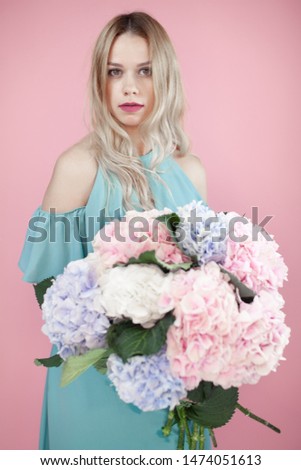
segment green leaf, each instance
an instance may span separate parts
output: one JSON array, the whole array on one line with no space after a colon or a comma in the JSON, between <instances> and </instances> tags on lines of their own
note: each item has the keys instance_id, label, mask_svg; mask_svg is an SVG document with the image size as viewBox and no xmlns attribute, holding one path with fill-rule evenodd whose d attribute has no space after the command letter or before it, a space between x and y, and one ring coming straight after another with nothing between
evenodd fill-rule
<instances>
[{"instance_id":1,"label":"green leaf","mask_svg":"<svg viewBox=\"0 0 301 470\"><path fill-rule=\"evenodd\" d=\"M212 382L202 381L201 381L196 389L189 391L187 395L188 399L194 402L198 403L202 402L210 397L211 394L214 386Z\"/></svg>"},{"instance_id":2,"label":"green leaf","mask_svg":"<svg viewBox=\"0 0 301 470\"><path fill-rule=\"evenodd\" d=\"M34 361L35 365L40 366L42 365L46 367L58 367L64 362L62 358L57 354L48 358L35 359Z\"/></svg>"},{"instance_id":3,"label":"green leaf","mask_svg":"<svg viewBox=\"0 0 301 470\"><path fill-rule=\"evenodd\" d=\"M181 220L178 214L174 213L169 213L171 214L164 214L160 216L159 216L155 219L165 224L167 228L171 233L172 239L173 237L176 242L177 240L175 234L177 227Z\"/></svg>"},{"instance_id":4,"label":"green leaf","mask_svg":"<svg viewBox=\"0 0 301 470\"><path fill-rule=\"evenodd\" d=\"M141 355L149 355L157 353L162 347L165 344L167 331L170 325L174 322L174 318L172 314L168 313L151 328L144 328L139 325L135 325L129 321L112 325L109 330L107 336L107 340L110 348L125 361L132 356Z\"/></svg>"},{"instance_id":5,"label":"green leaf","mask_svg":"<svg viewBox=\"0 0 301 470\"><path fill-rule=\"evenodd\" d=\"M94 365L95 368L99 373L104 374L107 372L107 361L109 357L113 352L113 350L109 349L107 349L106 352Z\"/></svg>"},{"instance_id":6,"label":"green leaf","mask_svg":"<svg viewBox=\"0 0 301 470\"><path fill-rule=\"evenodd\" d=\"M137 258L131 257L126 264L126 265L135 264L154 264L160 267L164 272L175 271L179 269L182 269L186 271L191 267L192 263L192 262L181 263L169 264L157 258L156 255L155 250L150 250L152 251L147 251L140 254L141 255ZM122 264L118 264L116 265L120 265Z\"/></svg>"},{"instance_id":7,"label":"green leaf","mask_svg":"<svg viewBox=\"0 0 301 470\"><path fill-rule=\"evenodd\" d=\"M61 382L61 386L65 386L69 384L90 367L94 365L104 357L107 353L107 349L93 349L82 355L76 356L71 356L64 362L63 367Z\"/></svg>"},{"instance_id":8,"label":"green leaf","mask_svg":"<svg viewBox=\"0 0 301 470\"><path fill-rule=\"evenodd\" d=\"M171 240L177 245L178 249L182 251L183 254L188 255L184 251L179 241L182 237L182 234L178 232L178 227L181 221L181 219L178 214L174 213L169 214L165 214L158 217L155 219L165 224L169 231ZM187 270L193 266L198 266L197 256L190 255L191 262L187 263L182 263L184 264L178 266L185 270ZM187 265L188 267L184 266Z\"/></svg>"},{"instance_id":9,"label":"green leaf","mask_svg":"<svg viewBox=\"0 0 301 470\"><path fill-rule=\"evenodd\" d=\"M235 411L238 400L238 388L232 387L226 390L219 386L215 386L209 382L205 382L197 388L199 389L194 390L188 394L188 399L199 398L198 403L195 403L186 410L186 414L189 419L191 419L201 425L210 428L217 428L226 424L232 417Z\"/></svg>"},{"instance_id":10,"label":"green leaf","mask_svg":"<svg viewBox=\"0 0 301 470\"><path fill-rule=\"evenodd\" d=\"M52 282L55 278L53 277L51 277L44 280L37 284L33 284L35 292L36 298L40 307L43 303L45 294L47 289L51 286L53 282Z\"/></svg>"},{"instance_id":11,"label":"green leaf","mask_svg":"<svg viewBox=\"0 0 301 470\"><path fill-rule=\"evenodd\" d=\"M221 271L224 273L229 275L231 283L239 290L239 294L243 302L250 303L251 303L256 295L256 293L244 284L232 273L228 271L224 268L220 266Z\"/></svg>"},{"instance_id":12,"label":"green leaf","mask_svg":"<svg viewBox=\"0 0 301 470\"><path fill-rule=\"evenodd\" d=\"M159 261L156 256L155 251L156 250L152 250L150 251L146 251L140 254L138 258L136 258L132 257L128 260L127 265L134 264L159 264Z\"/></svg>"}]
</instances>

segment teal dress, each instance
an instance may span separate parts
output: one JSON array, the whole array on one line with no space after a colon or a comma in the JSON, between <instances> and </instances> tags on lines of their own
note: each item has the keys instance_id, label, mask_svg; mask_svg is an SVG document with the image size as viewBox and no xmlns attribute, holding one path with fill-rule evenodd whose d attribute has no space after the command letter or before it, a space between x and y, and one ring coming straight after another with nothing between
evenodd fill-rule
<instances>
[{"instance_id":1,"label":"teal dress","mask_svg":"<svg viewBox=\"0 0 301 470\"><path fill-rule=\"evenodd\" d=\"M48 370L43 406L40 439L40 449L57 449L76 450L102 449L142 450L157 449L169 450L176 449L178 431L174 430L168 438L162 436L161 428L167 418L167 410L148 412L142 412L136 406L122 402L107 377L91 368L64 389L60 385L61 368L52 368ZM24 274L23 280L30 283L37 283L48 277L60 274L68 262L85 257L92 249L91 241L96 233L104 224L104 217L123 216L121 186L117 180L108 197L107 184L99 167L87 205L64 213L50 214L39 207L33 214L27 231L25 243L18 265ZM160 209L167 207L173 210L193 200L200 200L201 196L173 158L168 155L158 168L160 176L167 185L161 184L154 175L148 174L148 179L155 201L155 208ZM144 167L148 167L152 157L152 152L141 157L141 161ZM207 434L207 447L209 442Z\"/></svg>"}]
</instances>

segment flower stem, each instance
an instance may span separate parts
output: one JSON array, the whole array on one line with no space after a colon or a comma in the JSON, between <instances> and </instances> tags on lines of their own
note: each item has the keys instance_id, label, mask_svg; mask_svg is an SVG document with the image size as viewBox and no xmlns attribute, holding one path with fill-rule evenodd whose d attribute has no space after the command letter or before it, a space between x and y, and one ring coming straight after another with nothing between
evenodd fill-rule
<instances>
[{"instance_id":1,"label":"flower stem","mask_svg":"<svg viewBox=\"0 0 301 470\"><path fill-rule=\"evenodd\" d=\"M193 423L193 429L191 439L191 445L190 450L195 450L197 448L197 444L199 441L199 434L198 425L197 423Z\"/></svg>"},{"instance_id":2,"label":"flower stem","mask_svg":"<svg viewBox=\"0 0 301 470\"><path fill-rule=\"evenodd\" d=\"M236 405L237 410L238 409L247 416L262 424L266 426L272 430L278 433L280 433L281 432L279 428L278 428L267 421L259 417L251 412L247 409L243 407L238 403Z\"/></svg>"},{"instance_id":3,"label":"flower stem","mask_svg":"<svg viewBox=\"0 0 301 470\"><path fill-rule=\"evenodd\" d=\"M183 424L186 434L189 450L191 446L191 434L188 422L186 415L185 408L183 407L178 407L177 409L180 420Z\"/></svg>"},{"instance_id":4,"label":"flower stem","mask_svg":"<svg viewBox=\"0 0 301 470\"><path fill-rule=\"evenodd\" d=\"M212 428L209 428L209 432L212 443L215 448L217 447L217 443L214 432Z\"/></svg>"},{"instance_id":5,"label":"flower stem","mask_svg":"<svg viewBox=\"0 0 301 470\"><path fill-rule=\"evenodd\" d=\"M202 426L200 426L199 431L199 448L200 450L204 450L205 444L205 438L204 427Z\"/></svg>"},{"instance_id":6,"label":"flower stem","mask_svg":"<svg viewBox=\"0 0 301 470\"><path fill-rule=\"evenodd\" d=\"M182 450L184 449L185 433L185 423L181 416L182 415L179 415L180 419L179 426L179 434L178 441L177 450Z\"/></svg>"},{"instance_id":7,"label":"flower stem","mask_svg":"<svg viewBox=\"0 0 301 470\"><path fill-rule=\"evenodd\" d=\"M169 410L169 411L166 423L165 424L162 428L163 435L166 437L170 435L172 426L174 419L174 412L173 410Z\"/></svg>"}]
</instances>

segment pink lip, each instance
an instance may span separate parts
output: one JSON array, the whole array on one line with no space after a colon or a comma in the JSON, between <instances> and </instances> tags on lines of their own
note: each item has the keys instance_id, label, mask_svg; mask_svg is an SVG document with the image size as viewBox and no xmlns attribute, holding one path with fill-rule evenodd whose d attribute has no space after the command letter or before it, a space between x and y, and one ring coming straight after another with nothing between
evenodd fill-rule
<instances>
[{"instance_id":1,"label":"pink lip","mask_svg":"<svg viewBox=\"0 0 301 470\"><path fill-rule=\"evenodd\" d=\"M128 112L136 112L140 110L140 109L145 106L134 102L128 102L120 105L119 106L123 111Z\"/></svg>"}]
</instances>

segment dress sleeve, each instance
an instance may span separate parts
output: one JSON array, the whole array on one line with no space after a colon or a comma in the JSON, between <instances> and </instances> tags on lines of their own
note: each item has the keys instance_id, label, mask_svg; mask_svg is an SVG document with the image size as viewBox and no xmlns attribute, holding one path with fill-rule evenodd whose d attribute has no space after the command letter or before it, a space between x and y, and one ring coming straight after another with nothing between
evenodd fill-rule
<instances>
[{"instance_id":1,"label":"dress sleeve","mask_svg":"<svg viewBox=\"0 0 301 470\"><path fill-rule=\"evenodd\" d=\"M88 246L86 242L86 218L85 207L81 207L68 212L60 213L47 212L38 207L30 218L23 248L18 264L19 267L23 273L23 280L30 283L37 283L49 277L58 275L63 272L65 266L71 261L86 257L88 253Z\"/></svg>"}]
</instances>

